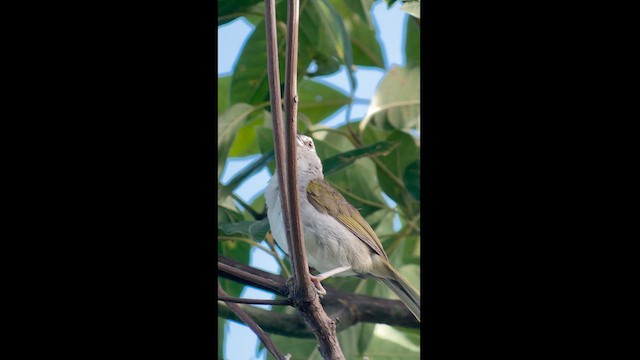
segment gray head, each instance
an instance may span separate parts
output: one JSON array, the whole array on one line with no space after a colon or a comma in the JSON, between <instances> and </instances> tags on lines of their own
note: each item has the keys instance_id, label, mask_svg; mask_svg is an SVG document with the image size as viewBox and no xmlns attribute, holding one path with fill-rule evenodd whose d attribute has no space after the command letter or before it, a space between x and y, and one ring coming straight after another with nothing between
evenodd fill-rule
<instances>
[{"instance_id":1,"label":"gray head","mask_svg":"<svg viewBox=\"0 0 640 360\"><path fill-rule=\"evenodd\" d=\"M311 137L301 134L297 134L297 153L298 175L301 176L322 177L322 165L320 160L316 153L315 145Z\"/></svg>"}]
</instances>

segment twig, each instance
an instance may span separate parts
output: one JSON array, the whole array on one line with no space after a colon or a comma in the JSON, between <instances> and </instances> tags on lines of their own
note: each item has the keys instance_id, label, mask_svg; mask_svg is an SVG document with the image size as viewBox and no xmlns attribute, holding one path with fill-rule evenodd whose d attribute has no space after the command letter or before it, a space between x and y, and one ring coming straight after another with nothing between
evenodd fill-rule
<instances>
[{"instance_id":1,"label":"twig","mask_svg":"<svg viewBox=\"0 0 640 360\"><path fill-rule=\"evenodd\" d=\"M254 246L271 255L275 257L277 257L277 253L276 253L260 244L253 240L245 238L240 237L228 236L220 236L219 234L218 238L219 240L232 241L237 241L244 242L252 246Z\"/></svg>"},{"instance_id":2,"label":"twig","mask_svg":"<svg viewBox=\"0 0 640 360\"><path fill-rule=\"evenodd\" d=\"M249 212L252 217L256 220L262 220L265 216L265 214L263 214L259 213L255 210L249 205L244 202L239 196L233 193L231 195L233 199L239 203L247 212Z\"/></svg>"},{"instance_id":3,"label":"twig","mask_svg":"<svg viewBox=\"0 0 640 360\"><path fill-rule=\"evenodd\" d=\"M231 265L226 264L219 261L218 264L218 269L222 276L248 285L253 286L287 296L288 292L285 282L279 276L277 280L273 280L260 275L256 275L252 272L242 269L237 268Z\"/></svg>"},{"instance_id":4,"label":"twig","mask_svg":"<svg viewBox=\"0 0 640 360\"><path fill-rule=\"evenodd\" d=\"M269 247L273 252L275 254L274 257L279 264L282 270L284 276L287 278L291 277L291 276L283 260L278 254L276 250L275 243L271 232L268 232L266 236L265 235L265 240L269 246Z\"/></svg>"},{"instance_id":5,"label":"twig","mask_svg":"<svg viewBox=\"0 0 640 360\"><path fill-rule=\"evenodd\" d=\"M277 348L273 341L269 337L254 320L245 313L236 303L226 302L227 306L257 335L268 350L273 354L276 359L281 360L287 360L289 356L285 357ZM228 297L227 293L223 289L218 282L218 297Z\"/></svg>"},{"instance_id":6,"label":"twig","mask_svg":"<svg viewBox=\"0 0 640 360\"><path fill-rule=\"evenodd\" d=\"M381 209L388 209L393 211L394 209L385 204L374 202L363 198L343 188L334 184L332 184L333 186L343 194L344 194L358 201L371 206L377 207Z\"/></svg>"}]
</instances>

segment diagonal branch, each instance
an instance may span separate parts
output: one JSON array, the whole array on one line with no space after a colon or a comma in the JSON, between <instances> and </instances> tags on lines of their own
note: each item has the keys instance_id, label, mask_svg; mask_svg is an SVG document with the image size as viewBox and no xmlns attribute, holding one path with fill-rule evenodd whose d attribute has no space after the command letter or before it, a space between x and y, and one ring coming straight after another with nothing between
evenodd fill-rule
<instances>
[{"instance_id":1,"label":"diagonal branch","mask_svg":"<svg viewBox=\"0 0 640 360\"><path fill-rule=\"evenodd\" d=\"M281 360L287 360L291 357L289 355L285 357L277 348L273 341L269 337L251 317L238 306L240 305L230 302L226 302L226 304L245 324L251 328L253 332L257 335L268 350L273 354L276 359ZM222 288L218 282L218 296L227 297L229 296Z\"/></svg>"}]
</instances>

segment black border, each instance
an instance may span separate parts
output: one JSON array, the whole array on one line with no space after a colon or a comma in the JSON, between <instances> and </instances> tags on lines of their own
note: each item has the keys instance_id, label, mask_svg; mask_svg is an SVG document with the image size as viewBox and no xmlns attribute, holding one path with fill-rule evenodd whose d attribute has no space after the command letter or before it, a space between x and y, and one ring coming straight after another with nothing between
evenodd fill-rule
<instances>
[{"instance_id":1,"label":"black border","mask_svg":"<svg viewBox=\"0 0 640 360\"><path fill-rule=\"evenodd\" d=\"M8 68L21 77L16 93L28 87L31 98L19 107L22 130L6 134L28 133L28 141L10 149L9 156L26 156L16 174L33 174L24 191L11 189L25 208L35 217L17 230L28 235L11 242L26 249L8 254L31 254L12 271L27 277L19 294L30 299L21 321L43 353L83 358L215 358L215 259L214 236L215 162L214 89L215 3L111 2L107 4L85 4L76 8L37 9L31 31L15 31L27 37L18 53L26 58L25 69ZM455 358L466 355L508 358L556 353L556 345L572 351L589 350L597 343L576 340L586 333L601 334L585 318L584 300L594 294L574 288L584 282L578 270L588 268L578 251L595 225L586 197L603 186L589 182L594 173L575 170L589 161L583 155L601 137L579 131L604 97L590 95L596 84L584 76L605 66L584 61L594 55L579 32L583 27L572 10L553 5L424 2L422 19L423 127L423 255L424 355L434 358Z\"/></svg>"}]
</instances>

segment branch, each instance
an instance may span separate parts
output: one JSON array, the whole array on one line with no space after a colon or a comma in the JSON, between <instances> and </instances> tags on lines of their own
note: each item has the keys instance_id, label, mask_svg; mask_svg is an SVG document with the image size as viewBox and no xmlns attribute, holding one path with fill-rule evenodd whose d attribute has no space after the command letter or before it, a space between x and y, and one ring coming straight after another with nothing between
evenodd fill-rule
<instances>
[{"instance_id":1,"label":"branch","mask_svg":"<svg viewBox=\"0 0 640 360\"><path fill-rule=\"evenodd\" d=\"M257 335L268 350L273 354L276 359L281 360L286 360L290 359L290 355L285 356L278 350L276 346L269 337L252 318L247 315L237 304L233 303L226 303L229 308ZM218 282L218 296L228 297L227 293L223 289Z\"/></svg>"},{"instance_id":2,"label":"branch","mask_svg":"<svg viewBox=\"0 0 640 360\"><path fill-rule=\"evenodd\" d=\"M265 273L276 277L279 279L271 279L261 274L256 274L256 270L246 265L238 264L239 265L224 263L224 261L218 261L218 270L220 271L220 275L224 277L244 284L287 296L288 292L284 279L276 275ZM248 271L245 267L253 269Z\"/></svg>"},{"instance_id":3,"label":"branch","mask_svg":"<svg viewBox=\"0 0 640 360\"><path fill-rule=\"evenodd\" d=\"M248 305L240 305L241 308L248 314L267 332L271 334L279 335L298 338L314 338L313 334L308 327L306 323L299 314L278 313L271 311ZM228 307L224 302L218 300L218 317L224 318L232 321L241 322L237 315L232 311Z\"/></svg>"},{"instance_id":4,"label":"branch","mask_svg":"<svg viewBox=\"0 0 640 360\"><path fill-rule=\"evenodd\" d=\"M344 292L327 285L323 285L328 294L320 301L329 311L332 318L339 317L340 321L337 326L337 332L341 331L360 322L377 323L410 328L421 328L419 324L414 317L399 300L384 299L363 295ZM287 297L289 293L285 280L282 276L269 273L238 262L232 259L220 256L218 266L220 271L219 275L233 280ZM312 334L300 316L296 315L282 314L264 310L267 314L260 314L258 319L253 312L246 310L265 330L275 334L297 337L310 337ZM286 322L296 322L290 326L282 327ZM233 269L233 274L228 273L225 269Z\"/></svg>"},{"instance_id":5,"label":"branch","mask_svg":"<svg viewBox=\"0 0 640 360\"><path fill-rule=\"evenodd\" d=\"M233 193L231 195L233 199L239 203L255 220L262 220L266 215L263 213L259 213L255 210L249 205L244 202L240 197Z\"/></svg>"},{"instance_id":6,"label":"branch","mask_svg":"<svg viewBox=\"0 0 640 360\"><path fill-rule=\"evenodd\" d=\"M299 0L289 0L287 4L287 33L285 75L285 91L284 96L286 120L285 126L286 130L285 143L287 150L287 183L288 199L283 196L284 191L280 191L281 204L288 200L288 209L283 211L285 220L289 216L290 231L287 238L294 275L294 282L292 298L294 304L311 327L318 340L320 353L324 359L341 360L345 359L338 342L336 331L336 321L330 319L322 307L317 292L310 279L304 243L300 209L297 175L296 153L297 139L297 115L298 105L297 82L298 42L299 16ZM279 178L281 189L285 189L285 178ZM279 159L283 157L281 145L276 150L276 154L280 152Z\"/></svg>"},{"instance_id":7,"label":"branch","mask_svg":"<svg viewBox=\"0 0 640 360\"><path fill-rule=\"evenodd\" d=\"M300 214L299 197L297 175L297 112L298 108L297 81L298 38L299 16L299 0L288 0L287 5L287 31L284 98L285 108L285 138L286 170L287 178L279 178L281 187L286 180L288 190L288 200L282 196L284 192L280 190L281 202L287 201L288 211L283 210L283 214L289 214L289 230L288 245L296 289L304 301L311 301L313 297L317 295L315 289L311 283L309 275Z\"/></svg>"}]
</instances>

